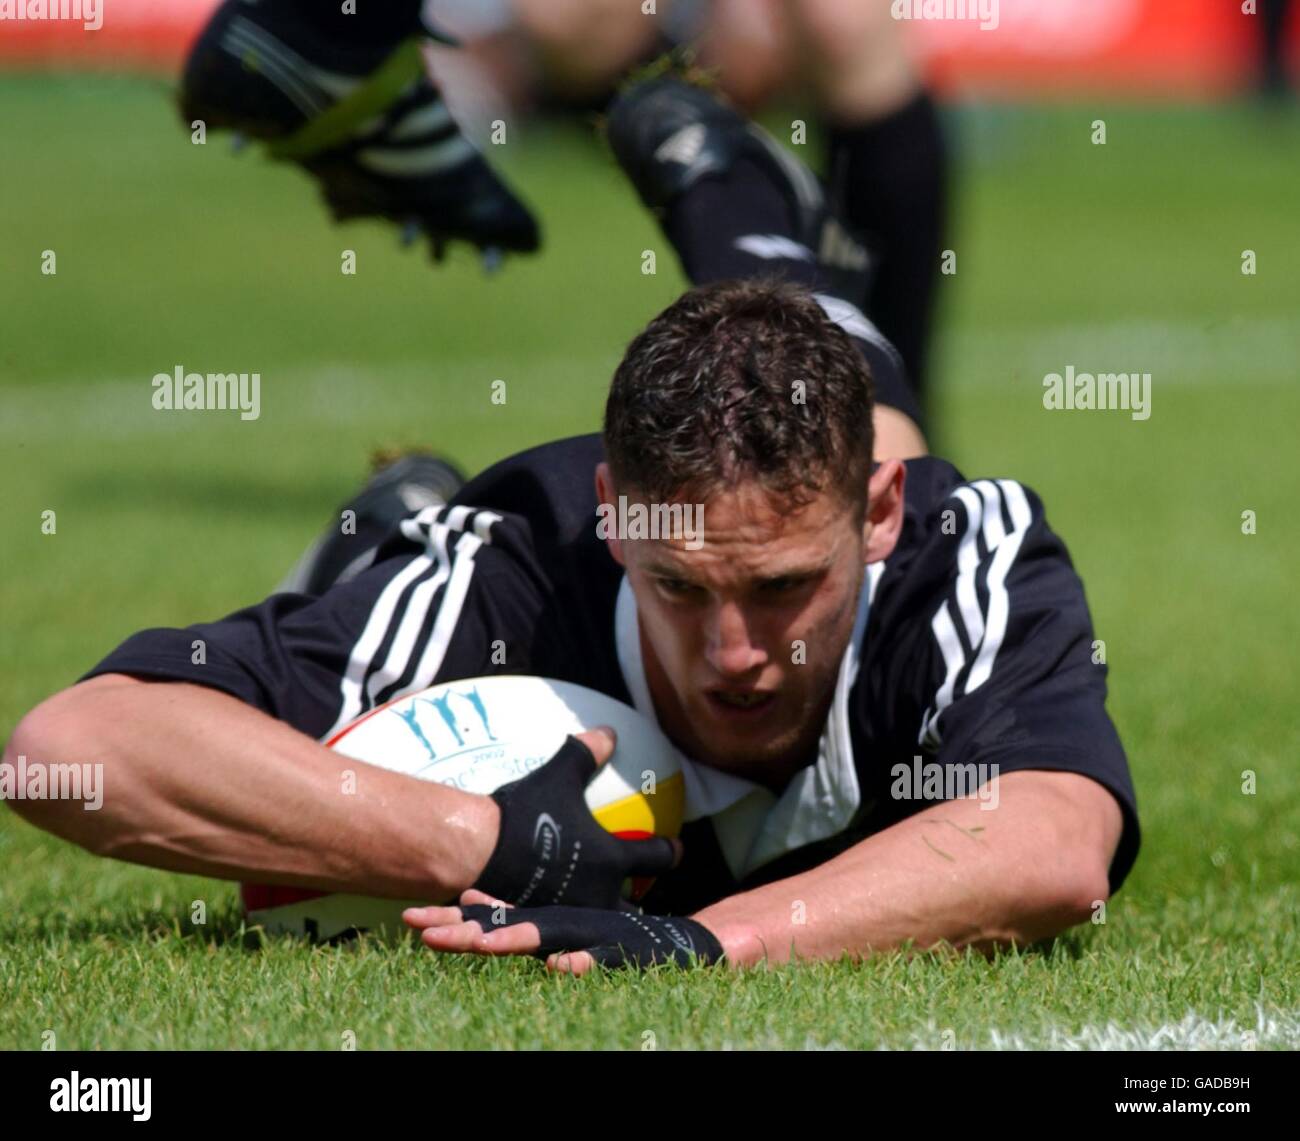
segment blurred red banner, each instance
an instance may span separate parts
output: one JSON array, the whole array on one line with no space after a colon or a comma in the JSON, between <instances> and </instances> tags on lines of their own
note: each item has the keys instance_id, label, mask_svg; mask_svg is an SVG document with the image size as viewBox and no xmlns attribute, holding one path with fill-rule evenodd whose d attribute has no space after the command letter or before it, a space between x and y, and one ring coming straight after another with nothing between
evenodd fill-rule
<instances>
[{"instance_id":1,"label":"blurred red banner","mask_svg":"<svg viewBox=\"0 0 1300 1141\"><path fill-rule=\"evenodd\" d=\"M1223 96L1248 86L1253 71L1260 19L1251 0L875 0L908 17L904 22L937 88L946 95L1009 98L1102 94L1175 98ZM0 64L47 67L62 65L174 71L217 0L88 0L2 0L0 13L69 8L86 14L97 11L103 25L94 31L83 26L94 20L0 18ZM1300 18L1291 19L1288 37L1292 61L1300 55Z\"/></svg>"},{"instance_id":2,"label":"blurred red banner","mask_svg":"<svg viewBox=\"0 0 1300 1141\"><path fill-rule=\"evenodd\" d=\"M984 29L977 15L990 9L984 4L969 0L963 7L977 18L907 21L934 84L949 95L1043 96L1103 93L1144 96L1199 97L1229 94L1250 84L1258 54L1261 17L1240 0L996 0L996 27ZM1292 60L1300 53L1300 21L1292 19L1289 32ZM935 3L935 8L957 11L964 5ZM918 4L903 4L903 10L916 10Z\"/></svg>"}]
</instances>

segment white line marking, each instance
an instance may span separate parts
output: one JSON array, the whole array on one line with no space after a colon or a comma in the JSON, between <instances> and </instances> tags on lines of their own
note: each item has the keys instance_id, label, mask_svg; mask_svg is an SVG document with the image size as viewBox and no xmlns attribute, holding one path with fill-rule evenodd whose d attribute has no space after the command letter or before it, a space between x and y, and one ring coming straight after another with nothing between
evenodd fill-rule
<instances>
[{"instance_id":1,"label":"white line marking","mask_svg":"<svg viewBox=\"0 0 1300 1141\"><path fill-rule=\"evenodd\" d=\"M958 1030L955 1044L957 1049L989 1049L1007 1051L1054 1050L1067 1051L1090 1050L1128 1051L1147 1050L1248 1050L1258 1048L1300 1049L1300 1011L1285 1011L1257 1006L1255 1023L1243 1025L1231 1018L1210 1018L1191 1010L1180 1022L1141 1026L1124 1026L1112 1021L1103 1024L1085 1025L1074 1031L1058 1027L1036 1030L1004 1031L990 1028L983 1039L965 1040ZM942 1046L945 1029L932 1022L925 1032L912 1035L905 1049L935 1050Z\"/></svg>"}]
</instances>

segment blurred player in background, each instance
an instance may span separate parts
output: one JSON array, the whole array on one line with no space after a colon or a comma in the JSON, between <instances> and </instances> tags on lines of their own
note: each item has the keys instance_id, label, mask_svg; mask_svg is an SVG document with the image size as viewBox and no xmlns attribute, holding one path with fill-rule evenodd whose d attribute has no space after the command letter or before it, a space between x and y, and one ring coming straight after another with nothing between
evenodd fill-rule
<instances>
[{"instance_id":1,"label":"blurred player in background","mask_svg":"<svg viewBox=\"0 0 1300 1141\"><path fill-rule=\"evenodd\" d=\"M902 28L891 16L889 0L657 0L650 16L636 0L432 0L429 10L466 44L464 55L515 108L564 102L602 108L619 79L630 69L675 46L692 45L703 67L715 69L722 89L749 114L780 94L795 93L811 98L824 127L826 169L834 212L864 237L873 262L868 287L858 303L897 348L923 401L927 391L927 351L946 213L946 152L936 109L923 84Z\"/></svg>"},{"instance_id":2,"label":"blurred player in background","mask_svg":"<svg viewBox=\"0 0 1300 1141\"><path fill-rule=\"evenodd\" d=\"M1258 81L1260 93L1267 98L1283 98L1290 95L1292 89L1286 66L1286 33L1290 16L1291 0L1261 0L1259 11L1259 74Z\"/></svg>"},{"instance_id":3,"label":"blurred player in background","mask_svg":"<svg viewBox=\"0 0 1300 1141\"><path fill-rule=\"evenodd\" d=\"M426 67L418 43L425 35L462 45L463 51L437 53L437 76L459 92L457 114L483 121L499 110L561 105L601 109L625 73L674 46L692 45L733 100L749 111L779 93L795 90L810 94L823 120L829 188L834 212L865 241L869 266L858 303L897 348L924 407L928 343L945 213L945 155L937 115L885 0L660 0L649 9L635 0L393 0L347 12L308 0L225 0L191 51L182 80L182 115L269 142L273 156L301 163L317 180L336 219L379 215L427 234L438 257L449 240L469 241L495 262L503 251L530 252L541 244L536 221L461 130Z\"/></svg>"}]
</instances>

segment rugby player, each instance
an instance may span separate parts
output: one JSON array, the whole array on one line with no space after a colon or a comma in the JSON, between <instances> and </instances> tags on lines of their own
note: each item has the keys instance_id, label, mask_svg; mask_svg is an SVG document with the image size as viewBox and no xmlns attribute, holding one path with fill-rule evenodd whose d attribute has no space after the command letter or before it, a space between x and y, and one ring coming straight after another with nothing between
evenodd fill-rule
<instances>
[{"instance_id":1,"label":"rugby player","mask_svg":"<svg viewBox=\"0 0 1300 1141\"><path fill-rule=\"evenodd\" d=\"M139 632L19 723L5 757L102 763L107 794L98 813L59 801L14 802L31 821L98 853L182 872L431 902L405 915L434 951L539 955L553 967L835 959L907 945L992 947L1045 939L1091 917L1130 872L1140 843L1135 798L1124 751L1105 709L1106 684L1082 585L1036 494L1012 479L969 479L925 451L896 356L812 252L829 215L814 180L756 128L704 90L667 75L632 87L611 110L609 141L641 197L657 214L695 285L629 344L608 393L603 433L558 441L506 458L458 489L446 464L410 456L380 473L356 500L357 534L329 534L310 551L289 589L216 622ZM493 673L539 674L599 689L652 717L690 760L682 840L621 840L604 833L584 806L582 783L615 746L599 729L569 740L549 764L486 797L369 767L353 796L338 794L347 759L318 743L375 705L439 682ZM598 506L632 502L702 506L703 536L646 539L597 533ZM979 775L978 788L901 778L919 765ZM658 876L638 912L620 898L620 885L629 873ZM533 850L540 815L558 824L559 845Z\"/></svg>"}]
</instances>

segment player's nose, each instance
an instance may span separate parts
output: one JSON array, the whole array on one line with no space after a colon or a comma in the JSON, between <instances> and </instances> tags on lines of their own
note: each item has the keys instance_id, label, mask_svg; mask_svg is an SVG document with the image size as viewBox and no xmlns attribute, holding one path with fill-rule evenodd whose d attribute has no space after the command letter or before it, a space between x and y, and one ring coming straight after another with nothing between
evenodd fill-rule
<instances>
[{"instance_id":1,"label":"player's nose","mask_svg":"<svg viewBox=\"0 0 1300 1141\"><path fill-rule=\"evenodd\" d=\"M725 677L739 677L751 672L766 661L765 653L754 637L750 622L741 606L734 602L724 601L714 607L706 620L706 658L715 671Z\"/></svg>"}]
</instances>

